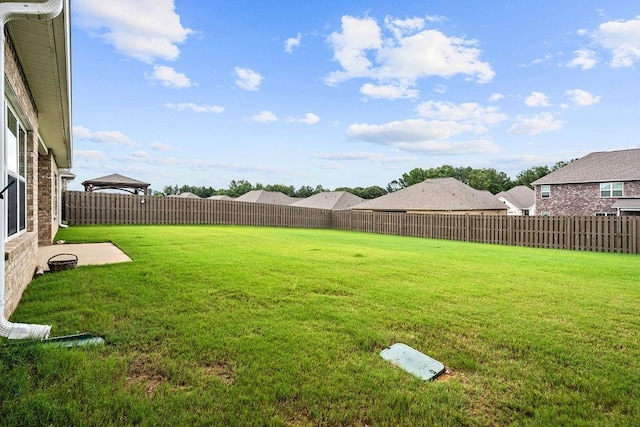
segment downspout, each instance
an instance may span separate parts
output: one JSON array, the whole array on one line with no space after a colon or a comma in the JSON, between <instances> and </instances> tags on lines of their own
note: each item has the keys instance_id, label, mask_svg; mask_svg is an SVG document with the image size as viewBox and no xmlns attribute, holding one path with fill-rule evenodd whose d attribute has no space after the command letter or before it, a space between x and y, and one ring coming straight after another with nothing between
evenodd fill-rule
<instances>
[{"instance_id":1,"label":"downspout","mask_svg":"<svg viewBox=\"0 0 640 427\"><path fill-rule=\"evenodd\" d=\"M49 0L43 3L22 3L16 2L0 3L0 68L1 72L0 85L0 96L2 96L2 104L3 111L1 112L0 147L4 150L5 144L6 120L5 116L6 112L4 105L5 83L4 71L5 67L5 25L12 20L24 19L31 20L49 20L54 18L62 12L63 6L63 0ZM8 321L4 316L5 304L5 260L0 261L0 336L12 339L47 339L51 329L51 325L41 325L14 323ZM0 253L4 258L6 229L5 218L5 207L4 200L0 201L2 212L2 223L0 241ZM0 188L6 188L6 174L3 163L0 168L2 172L0 178Z\"/></svg>"}]
</instances>

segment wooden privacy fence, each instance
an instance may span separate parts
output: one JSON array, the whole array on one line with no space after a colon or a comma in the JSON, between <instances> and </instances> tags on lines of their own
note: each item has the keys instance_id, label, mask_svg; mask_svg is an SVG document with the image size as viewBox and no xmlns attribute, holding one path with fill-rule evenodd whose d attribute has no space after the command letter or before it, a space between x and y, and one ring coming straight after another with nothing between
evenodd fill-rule
<instances>
[{"instance_id":1,"label":"wooden privacy fence","mask_svg":"<svg viewBox=\"0 0 640 427\"><path fill-rule=\"evenodd\" d=\"M640 254L640 217L606 217L584 216L578 217L504 216L440 214L393 212L334 211L308 208L223 200L146 196L66 191L64 195L64 219L75 225L116 224L216 224L335 229L406 236L543 248Z\"/></svg>"},{"instance_id":2,"label":"wooden privacy fence","mask_svg":"<svg viewBox=\"0 0 640 427\"><path fill-rule=\"evenodd\" d=\"M440 214L430 214L395 212L377 212L333 211L333 228L347 230L407 236L443 239L460 241L544 248L640 254L640 217L630 217L560 216L556 217L534 216L505 216Z\"/></svg>"},{"instance_id":3,"label":"wooden privacy fence","mask_svg":"<svg viewBox=\"0 0 640 427\"><path fill-rule=\"evenodd\" d=\"M330 228L331 218L331 211L287 206L223 200L170 197L147 196L106 193L98 193L67 191L64 195L64 219L73 225L124 224L216 224L265 226L307 228Z\"/></svg>"}]
</instances>

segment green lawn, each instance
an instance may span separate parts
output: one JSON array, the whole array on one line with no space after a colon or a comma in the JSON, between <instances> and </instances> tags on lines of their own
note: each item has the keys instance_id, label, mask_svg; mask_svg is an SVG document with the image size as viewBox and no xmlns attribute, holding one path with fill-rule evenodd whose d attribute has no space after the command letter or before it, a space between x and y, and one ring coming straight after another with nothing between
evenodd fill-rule
<instances>
[{"instance_id":1,"label":"green lawn","mask_svg":"<svg viewBox=\"0 0 640 427\"><path fill-rule=\"evenodd\" d=\"M53 324L53 336L91 331L106 337L106 346L68 349L18 345L0 347L0 420L2 425L352 425L640 425L640 260L639 256L519 248L336 231L216 226L96 226L62 229L57 238L72 242L112 241L133 259L132 263L85 267L43 276L31 283L11 321ZM444 363L451 373L434 382L422 382L380 358L379 351L401 341Z\"/></svg>"}]
</instances>

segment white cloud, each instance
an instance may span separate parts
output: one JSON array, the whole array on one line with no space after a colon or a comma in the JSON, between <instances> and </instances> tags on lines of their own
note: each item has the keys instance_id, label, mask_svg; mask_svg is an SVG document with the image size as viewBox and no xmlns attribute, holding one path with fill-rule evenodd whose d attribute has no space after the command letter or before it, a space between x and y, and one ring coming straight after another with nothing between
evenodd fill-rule
<instances>
[{"instance_id":1,"label":"white cloud","mask_svg":"<svg viewBox=\"0 0 640 427\"><path fill-rule=\"evenodd\" d=\"M157 151L167 151L171 150L171 148L169 144L163 143L153 143L150 147Z\"/></svg>"},{"instance_id":2,"label":"white cloud","mask_svg":"<svg viewBox=\"0 0 640 427\"><path fill-rule=\"evenodd\" d=\"M521 64L520 66L523 67L531 67L531 66L551 61L553 59L553 55L548 53L543 56L544 57L537 58L528 63Z\"/></svg>"},{"instance_id":3,"label":"white cloud","mask_svg":"<svg viewBox=\"0 0 640 427\"><path fill-rule=\"evenodd\" d=\"M149 154L146 151L140 150L133 153L132 156L138 158L145 159L149 158Z\"/></svg>"},{"instance_id":4,"label":"white cloud","mask_svg":"<svg viewBox=\"0 0 640 427\"><path fill-rule=\"evenodd\" d=\"M499 107L483 107L476 103L466 103L456 104L448 102L427 101L420 104L417 108L418 114L422 117L439 120L462 122L472 124L477 126L497 124L508 119L507 115L499 112Z\"/></svg>"},{"instance_id":5,"label":"white cloud","mask_svg":"<svg viewBox=\"0 0 640 427\"><path fill-rule=\"evenodd\" d=\"M266 111L261 111L259 114L252 116L252 120L256 122L262 123L266 123L278 121L278 120L277 116L273 113L265 110Z\"/></svg>"},{"instance_id":6,"label":"white cloud","mask_svg":"<svg viewBox=\"0 0 640 427\"><path fill-rule=\"evenodd\" d=\"M307 113L304 118L296 120L298 121L296 122L312 125L317 123L320 121L320 117L315 114L311 113Z\"/></svg>"},{"instance_id":7,"label":"white cloud","mask_svg":"<svg viewBox=\"0 0 640 427\"><path fill-rule=\"evenodd\" d=\"M112 45L121 53L147 63L153 63L158 59L171 61L177 59L180 53L177 45L184 42L193 31L182 26L180 22L180 16L175 13L174 0L108 0L74 0L73 7L75 22L81 27Z\"/></svg>"},{"instance_id":8,"label":"white cloud","mask_svg":"<svg viewBox=\"0 0 640 427\"><path fill-rule=\"evenodd\" d=\"M413 99L418 97L419 92L414 89L410 89L406 86L390 85L375 85L370 83L366 83L361 87L360 92L367 97L378 99L395 99L406 98Z\"/></svg>"},{"instance_id":9,"label":"white cloud","mask_svg":"<svg viewBox=\"0 0 640 427\"><path fill-rule=\"evenodd\" d=\"M77 158L90 161L100 161L108 159L105 154L99 151L91 150L74 150L73 153L74 157Z\"/></svg>"},{"instance_id":10,"label":"white cloud","mask_svg":"<svg viewBox=\"0 0 640 427\"><path fill-rule=\"evenodd\" d=\"M334 32L328 38L334 53L334 59L338 61L343 68L343 71L334 72L326 78L327 83L332 84L355 77L373 77L374 73L371 68L373 63L367 58L367 51L380 49L382 46L382 39L381 30L376 21L372 18L368 18L360 19L349 16L343 16L341 21L342 23L342 32Z\"/></svg>"},{"instance_id":11,"label":"white cloud","mask_svg":"<svg viewBox=\"0 0 640 427\"><path fill-rule=\"evenodd\" d=\"M493 93L489 96L488 101L491 102L497 102L504 99L506 97L502 94L498 93Z\"/></svg>"},{"instance_id":12,"label":"white cloud","mask_svg":"<svg viewBox=\"0 0 640 427\"><path fill-rule=\"evenodd\" d=\"M245 90L252 91L258 90L263 78L260 74L248 68L235 67L235 72L236 78L235 82L239 87Z\"/></svg>"},{"instance_id":13,"label":"white cloud","mask_svg":"<svg viewBox=\"0 0 640 427\"><path fill-rule=\"evenodd\" d=\"M166 103L165 107L179 111L189 110L195 113L215 113L219 114L225 111L224 107L207 105L200 105L193 103L176 103L178 104L170 103Z\"/></svg>"},{"instance_id":14,"label":"white cloud","mask_svg":"<svg viewBox=\"0 0 640 427\"><path fill-rule=\"evenodd\" d=\"M584 90L580 89L572 89L565 92L574 106L582 107L583 106L588 106L596 104L601 100L601 96L596 96Z\"/></svg>"},{"instance_id":15,"label":"white cloud","mask_svg":"<svg viewBox=\"0 0 640 427\"><path fill-rule=\"evenodd\" d=\"M448 18L438 15L429 15L425 17L428 22L437 23L442 23L448 21Z\"/></svg>"},{"instance_id":16,"label":"white cloud","mask_svg":"<svg viewBox=\"0 0 640 427\"><path fill-rule=\"evenodd\" d=\"M314 153L311 155L313 158L326 160L343 161L349 161L372 160L380 160L385 156L379 153L365 152L343 152L341 153Z\"/></svg>"},{"instance_id":17,"label":"white cloud","mask_svg":"<svg viewBox=\"0 0 640 427\"><path fill-rule=\"evenodd\" d=\"M444 85L438 85L432 90L437 93L442 94L447 92L447 87Z\"/></svg>"},{"instance_id":18,"label":"white cloud","mask_svg":"<svg viewBox=\"0 0 640 427\"><path fill-rule=\"evenodd\" d=\"M495 125L508 119L507 115L500 112L498 107L483 107L476 103L467 103L455 104L450 102L426 101L417 106L417 111L420 118L395 121L383 124L353 124L347 128L346 135L351 138L371 143L392 146L404 151L438 154L461 154L482 153L498 151L498 147L491 139L450 140L465 133L479 134L487 131L487 126Z\"/></svg>"},{"instance_id":19,"label":"white cloud","mask_svg":"<svg viewBox=\"0 0 640 427\"><path fill-rule=\"evenodd\" d=\"M515 123L508 131L508 133L515 134L521 134L536 135L543 132L558 130L562 128L563 122L557 119L550 113L543 113L533 116L518 116Z\"/></svg>"},{"instance_id":20,"label":"white cloud","mask_svg":"<svg viewBox=\"0 0 640 427\"><path fill-rule=\"evenodd\" d=\"M490 140L473 140L460 142L452 141L427 141L416 143L402 143L394 144L396 147L411 152L416 152L432 154L447 155L455 155L478 154L495 152L500 151L500 147Z\"/></svg>"},{"instance_id":21,"label":"white cloud","mask_svg":"<svg viewBox=\"0 0 640 427\"><path fill-rule=\"evenodd\" d=\"M153 69L152 73L146 76L150 80L154 80L160 82L163 86L178 89L187 88L192 86L190 79L185 74L177 72L171 67L165 66L160 66L156 65Z\"/></svg>"},{"instance_id":22,"label":"white cloud","mask_svg":"<svg viewBox=\"0 0 640 427\"><path fill-rule=\"evenodd\" d=\"M609 50L612 54L612 58L610 64L613 68L620 67L630 67L640 60L640 14L636 18L628 20L611 21L601 24L596 31L591 34L596 43L603 48Z\"/></svg>"},{"instance_id":23,"label":"white cloud","mask_svg":"<svg viewBox=\"0 0 640 427\"><path fill-rule=\"evenodd\" d=\"M299 47L300 45L302 36L299 32L296 37L288 38L285 42L284 44L285 48L285 52L290 53L292 53L294 48Z\"/></svg>"},{"instance_id":24,"label":"white cloud","mask_svg":"<svg viewBox=\"0 0 640 427\"><path fill-rule=\"evenodd\" d=\"M348 127L347 131L347 135L352 138L368 142L385 145L395 145L399 143L418 143L426 141L447 139L455 135L466 132L470 132L474 130L473 126L466 124L457 123L452 121L429 121L422 119L406 119L408 120L395 121L380 125L364 124L353 124Z\"/></svg>"},{"instance_id":25,"label":"white cloud","mask_svg":"<svg viewBox=\"0 0 640 427\"><path fill-rule=\"evenodd\" d=\"M385 36L377 21L370 17L360 18L343 15L341 31L332 33L328 40L334 54L334 58L340 65L342 69L330 73L325 79L325 83L332 85L354 78L369 78L387 85L391 83L397 86L413 86L418 79L431 76L450 77L461 74L470 78L475 77L479 83L485 83L493 79L495 74L488 63L479 60L481 52L477 47L478 43L476 40L445 36L441 31L423 29L424 20L420 18L400 20L389 17L385 19L386 28L389 34Z\"/></svg>"},{"instance_id":26,"label":"white cloud","mask_svg":"<svg viewBox=\"0 0 640 427\"><path fill-rule=\"evenodd\" d=\"M73 126L73 139L90 141L96 143L117 144L129 146L133 146L135 144L130 138L119 131L105 131L91 132L88 128L81 126Z\"/></svg>"},{"instance_id":27,"label":"white cloud","mask_svg":"<svg viewBox=\"0 0 640 427\"><path fill-rule=\"evenodd\" d=\"M397 19L390 16L386 16L384 22L387 29L391 31L396 39L400 39L405 36L412 34L423 29L426 21L422 18Z\"/></svg>"},{"instance_id":28,"label":"white cloud","mask_svg":"<svg viewBox=\"0 0 640 427\"><path fill-rule=\"evenodd\" d=\"M595 56L595 52L591 50L587 49L581 49L574 52L575 58L571 62L566 65L569 67L579 67L583 70L587 70L593 68L597 64L597 60Z\"/></svg>"},{"instance_id":29,"label":"white cloud","mask_svg":"<svg viewBox=\"0 0 640 427\"><path fill-rule=\"evenodd\" d=\"M533 91L525 100L525 104L530 107L546 107L551 105L547 95L541 92Z\"/></svg>"},{"instance_id":30,"label":"white cloud","mask_svg":"<svg viewBox=\"0 0 640 427\"><path fill-rule=\"evenodd\" d=\"M389 157L385 154L372 152L343 152L341 153L313 153L310 157L317 159L326 160L335 162L366 161L370 161L387 164L399 164L417 160L415 156L395 157Z\"/></svg>"}]
</instances>

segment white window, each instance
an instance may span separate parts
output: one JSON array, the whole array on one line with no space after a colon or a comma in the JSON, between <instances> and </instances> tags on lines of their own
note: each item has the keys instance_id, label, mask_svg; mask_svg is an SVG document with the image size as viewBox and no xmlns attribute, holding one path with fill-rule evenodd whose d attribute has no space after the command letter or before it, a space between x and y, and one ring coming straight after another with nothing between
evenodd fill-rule
<instances>
[{"instance_id":1,"label":"white window","mask_svg":"<svg viewBox=\"0 0 640 427\"><path fill-rule=\"evenodd\" d=\"M550 185L541 185L541 190L540 188L541 194L541 198L550 198Z\"/></svg>"},{"instance_id":2,"label":"white window","mask_svg":"<svg viewBox=\"0 0 640 427\"><path fill-rule=\"evenodd\" d=\"M5 111L6 117L5 142L4 150L3 173L6 177L6 184L8 187L4 194L4 201L6 225L4 238L10 237L19 233L26 229L26 217L27 213L26 192L26 150L27 146L26 133L13 111L7 106Z\"/></svg>"},{"instance_id":3,"label":"white window","mask_svg":"<svg viewBox=\"0 0 640 427\"><path fill-rule=\"evenodd\" d=\"M622 182L612 182L608 183L600 183L600 195L602 198L623 197L623 192L624 186Z\"/></svg>"},{"instance_id":4,"label":"white window","mask_svg":"<svg viewBox=\"0 0 640 427\"><path fill-rule=\"evenodd\" d=\"M540 215L543 216L549 217L550 215L550 211L542 211Z\"/></svg>"},{"instance_id":5,"label":"white window","mask_svg":"<svg viewBox=\"0 0 640 427\"><path fill-rule=\"evenodd\" d=\"M615 212L597 212L596 211L595 216L617 216L617 213Z\"/></svg>"}]
</instances>

